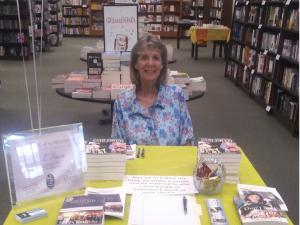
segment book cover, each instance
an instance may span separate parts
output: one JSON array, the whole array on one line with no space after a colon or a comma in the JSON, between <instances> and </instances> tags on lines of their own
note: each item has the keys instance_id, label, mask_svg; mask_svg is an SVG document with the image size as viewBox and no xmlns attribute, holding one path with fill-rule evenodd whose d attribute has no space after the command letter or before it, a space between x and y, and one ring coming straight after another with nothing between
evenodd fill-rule
<instances>
[{"instance_id":1,"label":"book cover","mask_svg":"<svg viewBox=\"0 0 300 225\"><path fill-rule=\"evenodd\" d=\"M201 138L199 142L198 140L198 145L199 153L202 154L217 154L215 155L227 153L237 154L241 154L240 148L232 139L226 138Z\"/></svg>"},{"instance_id":2,"label":"book cover","mask_svg":"<svg viewBox=\"0 0 300 225\"><path fill-rule=\"evenodd\" d=\"M91 195L98 195L102 196L105 200L104 207L104 214L108 216L111 216L119 218L123 218L124 217L125 207L126 193L123 187L107 188L92 188L88 187L86 190L86 194Z\"/></svg>"},{"instance_id":3,"label":"book cover","mask_svg":"<svg viewBox=\"0 0 300 225\"><path fill-rule=\"evenodd\" d=\"M63 205L59 213L57 221L57 225L62 224L67 224L90 225L104 225L104 206L105 200L102 196L92 195L80 195L78 196L67 197L64 201Z\"/></svg>"},{"instance_id":4,"label":"book cover","mask_svg":"<svg viewBox=\"0 0 300 225\"><path fill-rule=\"evenodd\" d=\"M281 211L275 211L266 209L265 206L261 205L257 203L256 204L250 203L245 201L237 195L236 197L235 195L233 201L235 205L238 212L239 217L243 225L262 225L274 225L272 224L280 225L284 225L289 223L285 217L285 212Z\"/></svg>"},{"instance_id":5,"label":"book cover","mask_svg":"<svg viewBox=\"0 0 300 225\"><path fill-rule=\"evenodd\" d=\"M287 207L282 198L275 188L269 187L250 185L242 184L238 184L237 188L238 190L239 196L243 201L248 203L249 207L249 210L251 210L251 207L255 209L259 208L259 209L263 210L284 211L288 211Z\"/></svg>"},{"instance_id":6,"label":"book cover","mask_svg":"<svg viewBox=\"0 0 300 225\"><path fill-rule=\"evenodd\" d=\"M125 142L121 139L114 139L108 138L110 139L100 138L93 138L86 146L86 153L89 154L98 154L117 153L121 153L125 154L126 152L127 147Z\"/></svg>"}]
</instances>

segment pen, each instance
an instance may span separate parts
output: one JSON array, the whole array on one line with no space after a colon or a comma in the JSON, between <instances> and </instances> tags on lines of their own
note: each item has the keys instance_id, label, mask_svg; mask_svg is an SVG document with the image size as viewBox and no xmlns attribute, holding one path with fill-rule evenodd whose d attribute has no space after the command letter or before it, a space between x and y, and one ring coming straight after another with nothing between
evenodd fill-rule
<instances>
[{"instance_id":1,"label":"pen","mask_svg":"<svg viewBox=\"0 0 300 225\"><path fill-rule=\"evenodd\" d=\"M187 199L184 195L183 197L183 204L184 214L187 214Z\"/></svg>"},{"instance_id":2,"label":"pen","mask_svg":"<svg viewBox=\"0 0 300 225\"><path fill-rule=\"evenodd\" d=\"M141 157L144 158L145 156L145 149L143 148L141 153Z\"/></svg>"}]
</instances>

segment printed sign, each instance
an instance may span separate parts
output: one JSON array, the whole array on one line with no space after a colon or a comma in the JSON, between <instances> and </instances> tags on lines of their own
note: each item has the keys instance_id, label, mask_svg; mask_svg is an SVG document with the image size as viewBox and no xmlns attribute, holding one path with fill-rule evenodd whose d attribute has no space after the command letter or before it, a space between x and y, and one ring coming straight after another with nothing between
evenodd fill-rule
<instances>
[{"instance_id":1,"label":"printed sign","mask_svg":"<svg viewBox=\"0 0 300 225\"><path fill-rule=\"evenodd\" d=\"M80 188L84 187L83 172L85 165L84 143L82 125L80 124L73 124L75 125L59 126L63 129L52 128L48 128L40 133L23 132L22 134L16 133L5 137L3 141L5 144L5 158L9 176L9 183L11 199L12 204L16 204L19 202L31 200L47 196L58 194Z\"/></svg>"},{"instance_id":2,"label":"printed sign","mask_svg":"<svg viewBox=\"0 0 300 225\"><path fill-rule=\"evenodd\" d=\"M104 48L105 52L112 51L112 52L121 51L131 51L132 48L137 41L138 37L138 30L137 5L105 5L104 8Z\"/></svg>"}]
</instances>

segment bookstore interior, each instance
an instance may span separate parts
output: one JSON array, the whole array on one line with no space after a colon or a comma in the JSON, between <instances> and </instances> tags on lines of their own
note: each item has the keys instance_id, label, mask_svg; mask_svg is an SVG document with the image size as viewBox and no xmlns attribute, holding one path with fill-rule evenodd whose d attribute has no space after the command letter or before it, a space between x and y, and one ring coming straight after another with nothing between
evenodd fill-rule
<instances>
[{"instance_id":1,"label":"bookstore interior","mask_svg":"<svg viewBox=\"0 0 300 225\"><path fill-rule=\"evenodd\" d=\"M216 225L239 224L264 225L299 224L299 4L298 0L86 0L0 0L0 118L0 132L2 136L1 167L1 190L7 191L6 204L0 207L0 223L7 225L26 223L39 225L78 224L100 225L107 224L152 225L192 225L209 224ZM158 37L166 45L168 65L166 84L180 86L194 123L195 142L193 146L166 146L133 144L110 136L115 101L121 92L135 90L130 71L131 51L141 36L150 34ZM214 117L211 121L228 116L237 121L247 120L249 115L254 123L260 112L266 121L281 130L276 139L271 128L250 131L252 124L238 130L221 127L232 125L224 120L217 126L225 131L219 132L205 124L205 118ZM218 79L235 92L221 94L241 98L255 109L240 120L238 112L251 109L241 109L224 97L215 101L220 111L212 113L215 108L210 106L214 101L212 97L219 87L206 69L210 66L218 73ZM18 122L9 123L16 113L5 111L4 97L11 95L10 85L17 92L22 92L24 109L18 110L29 117L27 127ZM255 140L244 141L255 132L266 135L257 139L257 147L261 141L272 153L261 153L261 158L248 148L256 148ZM91 106L92 101L103 119L90 122L77 112L88 111ZM64 113L72 102L75 106L63 122L56 113ZM69 63L74 47L76 42L80 43L77 54L77 61ZM284 185L276 186L272 180L277 172ZM201 116L201 126L196 125L198 114L201 110L206 110ZM19 68L15 74L9 74L9 70L14 67ZM45 78L39 77L49 71L53 73ZM95 132L86 127L95 123ZM46 114L55 118L46 118L45 109L52 111ZM58 105L53 104L51 98L56 98ZM108 104L110 109L103 108L101 104ZM232 109L228 114L224 105ZM13 80L22 80L17 86ZM46 101L43 95L51 96ZM197 129L206 129L212 132L201 131ZM48 119L47 126L41 124ZM189 64L195 68L190 71ZM246 137L241 135L244 129ZM272 178L266 175L273 173Z\"/></svg>"}]
</instances>

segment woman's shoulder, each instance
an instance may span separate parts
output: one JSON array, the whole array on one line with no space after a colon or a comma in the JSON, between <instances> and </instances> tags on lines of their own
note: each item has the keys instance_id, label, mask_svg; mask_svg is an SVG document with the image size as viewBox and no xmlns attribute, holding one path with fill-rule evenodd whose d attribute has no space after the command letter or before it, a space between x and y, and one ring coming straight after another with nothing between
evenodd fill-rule
<instances>
[{"instance_id":1,"label":"woman's shoulder","mask_svg":"<svg viewBox=\"0 0 300 225\"><path fill-rule=\"evenodd\" d=\"M122 99L120 100L125 99L131 99L135 97L135 93L134 88L129 88L131 89L126 89L122 91L118 94L117 99Z\"/></svg>"}]
</instances>

